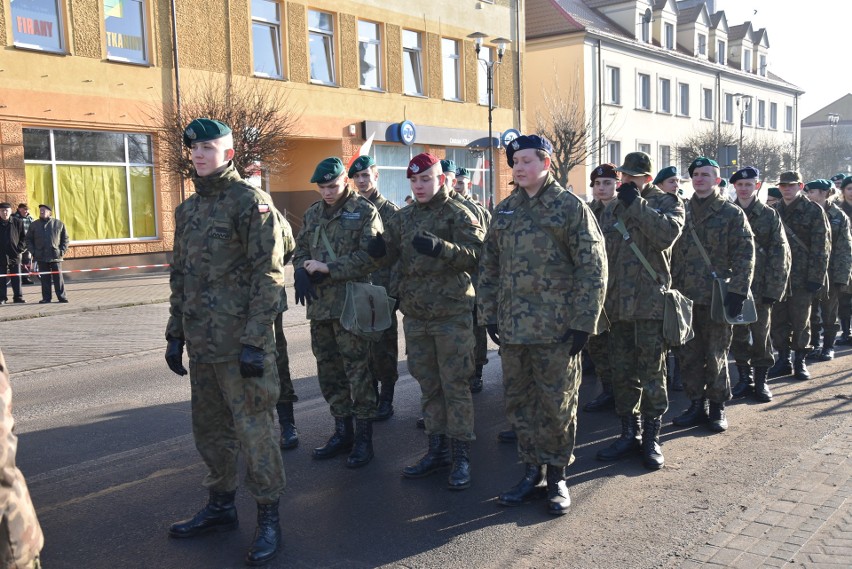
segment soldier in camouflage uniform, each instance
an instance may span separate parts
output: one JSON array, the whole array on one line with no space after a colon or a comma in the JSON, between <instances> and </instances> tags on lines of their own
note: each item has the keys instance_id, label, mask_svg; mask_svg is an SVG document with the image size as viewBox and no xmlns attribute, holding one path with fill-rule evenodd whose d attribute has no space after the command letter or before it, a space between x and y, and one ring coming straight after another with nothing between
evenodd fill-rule
<instances>
[{"instance_id":1,"label":"soldier in camouflage uniform","mask_svg":"<svg viewBox=\"0 0 852 569\"><path fill-rule=\"evenodd\" d=\"M3 505L0 523L0 533L3 537L3 541L0 545L0 567L19 569L39 569L39 554L44 544L44 537L23 475L16 465L17 437L14 431L14 419L12 415L12 393L8 370L1 350L0 353L0 439L3 443L0 459L0 501Z\"/></svg>"},{"instance_id":2,"label":"soldier in camouflage uniform","mask_svg":"<svg viewBox=\"0 0 852 569\"><path fill-rule=\"evenodd\" d=\"M468 380L473 371L472 310L475 293L468 274L476 268L484 233L479 221L465 206L451 198L438 159L430 154L419 154L409 162L407 173L416 202L412 206L401 209L390 221L387 228L387 247L370 252L386 265L395 263L396 277L391 294L399 299L408 354L408 368L421 387L421 406L428 440L428 452L415 464L404 468L403 477L420 478L452 465L447 486L453 490L462 490L471 486L469 443L474 440L474 411Z\"/></svg>"},{"instance_id":3,"label":"soldier in camouflage uniform","mask_svg":"<svg viewBox=\"0 0 852 569\"><path fill-rule=\"evenodd\" d=\"M609 340L609 332L605 330L589 338L587 352L594 366L596 377L600 381L602 389L601 393L582 407L585 412L594 412L613 409L615 405L612 383L612 369L610 363ZM589 206L599 223L607 206L615 200L616 190L620 176L615 164L605 163L595 168L590 175L593 199Z\"/></svg>"},{"instance_id":4,"label":"soldier in camouflage uniform","mask_svg":"<svg viewBox=\"0 0 852 569\"><path fill-rule=\"evenodd\" d=\"M840 293L839 306L838 311L841 328L841 337L836 342L837 345L848 345L852 344L852 289L845 287ZM840 196L838 204L842 211L852 220L852 176L847 176L840 182Z\"/></svg>"},{"instance_id":5,"label":"soldier in camouflage uniform","mask_svg":"<svg viewBox=\"0 0 852 569\"><path fill-rule=\"evenodd\" d=\"M831 237L827 219L822 208L800 193L804 186L797 171L788 171L780 174L779 187L783 199L775 204L786 232L792 256L792 262L787 292L783 300L772 307L771 335L773 347L778 351L778 356L767 376L771 378L793 374L797 380L809 380L810 374L805 363L810 337L810 315L812 302L818 293L823 290L827 274ZM795 351L795 361L792 361L791 351Z\"/></svg>"},{"instance_id":6,"label":"soldier in camouflage uniform","mask_svg":"<svg viewBox=\"0 0 852 569\"><path fill-rule=\"evenodd\" d=\"M576 195L563 189L550 173L552 145L535 134L514 139L506 151L517 189L498 205L484 246L480 269L479 309L490 336L500 343L507 417L517 433L519 456L525 464L525 474L519 483L498 497L498 504L509 506L519 505L537 493L537 487L546 481L548 511L556 516L566 513L571 503L565 479L565 467L572 463L577 421L578 390L581 380L581 363L579 355L590 335L599 333L607 277L606 254L602 235L592 212Z\"/></svg>"},{"instance_id":7,"label":"soldier in camouflage uniform","mask_svg":"<svg viewBox=\"0 0 852 569\"><path fill-rule=\"evenodd\" d=\"M375 421L383 421L388 419L394 414L393 401L395 385L398 379L398 324L395 313L391 320L391 326L383 332L379 340L370 343L369 365L375 389L381 384L381 390L378 396L378 405ZM353 181L360 196L368 200L377 209L383 225L386 226L390 219L399 209L394 203L384 198L377 189L378 169L373 158L369 156L359 156L348 169L348 177ZM371 273L371 283L389 290L391 281L391 267L386 267Z\"/></svg>"},{"instance_id":8,"label":"soldier in camouflage uniform","mask_svg":"<svg viewBox=\"0 0 852 569\"><path fill-rule=\"evenodd\" d=\"M709 158L699 157L688 167L695 193L687 203L685 228L682 236L674 246L672 265L673 286L693 301L693 329L696 337L677 349L684 380L685 393L691 401L690 407L672 421L676 426L690 426L708 422L710 431L721 432L728 428L724 404L731 398L727 359L732 336L732 325L714 321L710 315L712 292L715 277L728 279L728 292L723 302L728 315L735 316L741 313L754 274L755 254L753 235L743 210L726 200L719 190L720 174L718 163ZM712 266L708 268L695 237L708 255Z\"/></svg>"},{"instance_id":9,"label":"soldier in camouflage uniform","mask_svg":"<svg viewBox=\"0 0 852 569\"><path fill-rule=\"evenodd\" d=\"M739 206L745 213L754 236L756 254L754 275L751 286L757 314L757 321L748 325L734 326L731 348L739 375L739 381L732 389L732 397L737 398L750 394L759 402L770 402L773 395L766 384L768 368L774 363L770 334L772 306L783 298L788 281L791 262L791 253L780 219L776 211L756 199L761 186L759 171L751 166L734 172L730 180L736 191L735 205Z\"/></svg>"},{"instance_id":10,"label":"soldier in camouflage uniform","mask_svg":"<svg viewBox=\"0 0 852 569\"><path fill-rule=\"evenodd\" d=\"M280 547L279 497L285 486L285 474L274 425L273 410L279 395L273 326L284 284L282 229L268 195L243 182L231 161L234 154L231 128L217 120L197 119L188 124L183 136L185 145L191 149L195 192L175 210L175 237L170 279L170 316L166 330L166 363L175 374L186 375L182 362L184 343L189 354L193 432L197 448L209 470L204 482L210 493L209 503L192 518L172 525L168 533L175 538L193 537L207 532L237 529L238 521L234 502L239 451L242 447L248 472L245 483L258 505L258 527L246 560L251 566L272 560Z\"/></svg>"},{"instance_id":11,"label":"soldier in camouflage uniform","mask_svg":"<svg viewBox=\"0 0 852 569\"><path fill-rule=\"evenodd\" d=\"M665 360L667 348L663 335L664 288L671 288L671 247L681 234L685 217L683 203L677 196L664 192L652 184L651 157L641 151L627 154L620 170L623 184L617 190L618 198L601 216L601 226L606 242L609 276L605 309L610 322L609 343L616 411L621 420L621 436L596 454L599 460L617 460L641 450L644 467L657 471L665 465L659 441L662 417L668 407ZM651 275L633 249L634 245L640 251L655 274Z\"/></svg>"},{"instance_id":12,"label":"soldier in camouflage uniform","mask_svg":"<svg viewBox=\"0 0 852 569\"><path fill-rule=\"evenodd\" d=\"M834 357L834 346L839 328L837 321L841 290L845 290L849 283L852 270L852 245L850 236L849 219L843 211L836 205L827 201L829 195L833 190L833 184L827 180L813 180L804 185L807 195L810 200L823 208L829 223L831 244L827 278L828 288L812 302L811 319L811 332L815 349L806 358L821 361L831 361ZM820 342L820 321L821 319L823 338Z\"/></svg>"},{"instance_id":13,"label":"soldier in camouflage uniform","mask_svg":"<svg viewBox=\"0 0 852 569\"><path fill-rule=\"evenodd\" d=\"M335 431L324 446L313 449L314 459L328 459L348 451L347 468L360 468L373 459L372 422L376 415L377 399L369 366L370 340L345 330L340 322L348 281L367 282L370 274L378 267L367 253L367 244L384 229L376 207L348 187L346 173L340 158L330 157L318 163L310 182L316 184L323 199L308 207L296 241L296 250L293 259L297 303L307 303L307 317L311 323L311 346L316 359L319 384L335 422ZM355 428L353 432L353 414L355 418Z\"/></svg>"},{"instance_id":14,"label":"soldier in camouflage uniform","mask_svg":"<svg viewBox=\"0 0 852 569\"><path fill-rule=\"evenodd\" d=\"M298 433L295 424L293 404L299 400L294 389L290 371L287 341L283 329L283 313L288 309L286 290L282 289L280 306L274 322L274 327L276 347L276 365L279 377L280 393L276 407L281 433L279 445L282 450L288 450L296 448L299 444ZM282 229L282 237L284 256L282 261L284 265L289 263L295 249L295 242L290 224L281 212L276 209L275 211Z\"/></svg>"}]
</instances>

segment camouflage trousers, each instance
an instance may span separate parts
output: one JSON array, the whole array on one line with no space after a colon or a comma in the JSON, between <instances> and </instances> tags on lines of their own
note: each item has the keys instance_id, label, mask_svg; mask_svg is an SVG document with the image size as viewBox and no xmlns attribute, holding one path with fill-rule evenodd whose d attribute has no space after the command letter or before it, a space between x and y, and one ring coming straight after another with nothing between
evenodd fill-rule
<instances>
[{"instance_id":1,"label":"camouflage trousers","mask_svg":"<svg viewBox=\"0 0 852 569\"><path fill-rule=\"evenodd\" d=\"M475 344L474 353L473 357L475 366L480 367L484 367L488 362L487 354L488 350L487 345L487 333L484 325L479 325L477 317L477 311L474 307L473 316L473 328Z\"/></svg>"},{"instance_id":2,"label":"camouflage trousers","mask_svg":"<svg viewBox=\"0 0 852 569\"><path fill-rule=\"evenodd\" d=\"M243 449L247 469L246 488L258 503L267 504L275 502L284 489L286 481L273 411L279 395L279 381L274 355L266 354L263 377L257 378L243 378L240 373L238 360L205 364L190 360L190 373L193 434L197 448L209 471L203 482L206 488L223 493L235 490L238 483L237 467L239 452Z\"/></svg>"},{"instance_id":3,"label":"camouflage trousers","mask_svg":"<svg viewBox=\"0 0 852 569\"><path fill-rule=\"evenodd\" d=\"M730 380L728 371L727 358L732 336L732 325L718 323L712 320L710 314L710 306L694 304L693 309L693 329L696 336L683 346L676 348L676 354L680 364L685 393L690 400L697 400L705 397L710 401L717 403L727 402L731 397Z\"/></svg>"},{"instance_id":4,"label":"camouflage trousers","mask_svg":"<svg viewBox=\"0 0 852 569\"><path fill-rule=\"evenodd\" d=\"M839 305L838 314L841 319L848 319L852 318L852 293L841 292L839 298Z\"/></svg>"},{"instance_id":5,"label":"camouflage trousers","mask_svg":"<svg viewBox=\"0 0 852 569\"><path fill-rule=\"evenodd\" d=\"M573 451L576 439L578 394L582 373L581 359L579 355L569 356L571 342L548 344L502 344L501 356L507 418L517 435L519 456L524 463L539 465L569 466L574 460Z\"/></svg>"},{"instance_id":6,"label":"camouflage trousers","mask_svg":"<svg viewBox=\"0 0 852 569\"><path fill-rule=\"evenodd\" d=\"M773 346L776 350L804 350L808 348L810 341L810 319L811 307L814 295L804 290L796 290L783 301L777 303L772 307L771 324L771 338Z\"/></svg>"},{"instance_id":7,"label":"camouflage trousers","mask_svg":"<svg viewBox=\"0 0 852 569\"><path fill-rule=\"evenodd\" d=\"M472 398L469 388L469 379L475 370L472 357L473 349L472 318L469 313L441 321L421 320L405 317L403 323L408 353L407 360L410 373L421 386L421 406L427 434L440 434L463 441L475 440L474 427L474 411Z\"/></svg>"},{"instance_id":8,"label":"camouflage trousers","mask_svg":"<svg viewBox=\"0 0 852 569\"><path fill-rule=\"evenodd\" d=\"M370 341L345 330L337 319L311 320L311 340L312 350L317 362L318 379L322 394L329 405L332 416L337 418L348 417L354 414L357 419L373 419L376 413L377 399L368 365Z\"/></svg>"},{"instance_id":9,"label":"camouflage trousers","mask_svg":"<svg viewBox=\"0 0 852 569\"><path fill-rule=\"evenodd\" d=\"M758 302L754 302L757 314L757 321L748 325L739 325L733 326L731 350L737 365L760 367L771 367L774 363L774 359L770 337L771 319L771 306Z\"/></svg>"},{"instance_id":10,"label":"camouflage trousers","mask_svg":"<svg viewBox=\"0 0 852 569\"><path fill-rule=\"evenodd\" d=\"M616 413L622 417L640 414L647 417L661 417L668 408L665 361L667 349L663 340L662 320L644 320L613 322L609 334L609 354L612 370L612 382Z\"/></svg>"},{"instance_id":11,"label":"camouflage trousers","mask_svg":"<svg viewBox=\"0 0 852 569\"><path fill-rule=\"evenodd\" d=\"M830 340L832 346L840 327L837 321L840 302L840 285L834 285L829 288L828 292L820 298L816 298L812 301L810 324L812 336L819 338L820 326L822 329L822 337L823 345L828 345Z\"/></svg>"},{"instance_id":12,"label":"camouflage trousers","mask_svg":"<svg viewBox=\"0 0 852 569\"><path fill-rule=\"evenodd\" d=\"M274 328L276 347L276 363L278 371L280 387L279 403L292 402L298 401L298 397L295 393L290 372L287 341L283 329L283 313L279 313L274 322Z\"/></svg>"},{"instance_id":13,"label":"camouflage trousers","mask_svg":"<svg viewBox=\"0 0 852 569\"><path fill-rule=\"evenodd\" d=\"M608 331L601 334L590 336L587 346L588 354L591 359L595 369L595 374L603 386L607 386L611 387L613 382L613 372L610 360L609 335Z\"/></svg>"},{"instance_id":14,"label":"camouflage trousers","mask_svg":"<svg viewBox=\"0 0 852 569\"><path fill-rule=\"evenodd\" d=\"M369 355L369 370L374 381L385 383L392 385L396 383L398 379L398 324L395 312L392 316L391 327L382 334L380 340L374 342L370 342Z\"/></svg>"}]
</instances>

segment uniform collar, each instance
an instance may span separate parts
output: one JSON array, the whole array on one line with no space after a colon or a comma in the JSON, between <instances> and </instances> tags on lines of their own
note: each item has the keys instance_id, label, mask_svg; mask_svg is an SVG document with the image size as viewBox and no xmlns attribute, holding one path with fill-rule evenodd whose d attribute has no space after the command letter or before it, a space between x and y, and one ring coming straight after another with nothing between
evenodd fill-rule
<instances>
[{"instance_id":1,"label":"uniform collar","mask_svg":"<svg viewBox=\"0 0 852 569\"><path fill-rule=\"evenodd\" d=\"M233 161L229 161L228 165L220 172L201 177L193 170L192 178L196 192L204 197L208 197L220 193L229 187L233 182L241 180L240 176L237 172L235 167Z\"/></svg>"},{"instance_id":2,"label":"uniform collar","mask_svg":"<svg viewBox=\"0 0 852 569\"><path fill-rule=\"evenodd\" d=\"M450 191L454 191L443 185L439 190L428 202L424 203L416 202L416 207L429 209L431 210L440 208L442 206L451 199Z\"/></svg>"}]
</instances>

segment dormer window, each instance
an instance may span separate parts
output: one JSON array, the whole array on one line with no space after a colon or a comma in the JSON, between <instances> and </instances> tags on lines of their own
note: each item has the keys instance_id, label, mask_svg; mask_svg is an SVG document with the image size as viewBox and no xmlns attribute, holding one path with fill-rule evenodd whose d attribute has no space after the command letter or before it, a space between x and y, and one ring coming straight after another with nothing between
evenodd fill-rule
<instances>
[{"instance_id":1,"label":"dormer window","mask_svg":"<svg viewBox=\"0 0 852 569\"><path fill-rule=\"evenodd\" d=\"M747 72L752 72L752 50L744 49L743 54L742 69Z\"/></svg>"},{"instance_id":2,"label":"dormer window","mask_svg":"<svg viewBox=\"0 0 852 569\"><path fill-rule=\"evenodd\" d=\"M726 43L721 40L717 40L717 62L722 65L726 65Z\"/></svg>"},{"instance_id":3,"label":"dormer window","mask_svg":"<svg viewBox=\"0 0 852 569\"><path fill-rule=\"evenodd\" d=\"M646 9L641 21L641 41L644 43L650 43L651 40L650 29L652 18L652 14L650 9Z\"/></svg>"},{"instance_id":4,"label":"dormer window","mask_svg":"<svg viewBox=\"0 0 852 569\"><path fill-rule=\"evenodd\" d=\"M674 26L669 23L664 23L665 43L665 48L669 50L674 49Z\"/></svg>"},{"instance_id":5,"label":"dormer window","mask_svg":"<svg viewBox=\"0 0 852 569\"><path fill-rule=\"evenodd\" d=\"M707 36L703 34L698 34L698 51L699 55L703 56L707 56Z\"/></svg>"}]
</instances>

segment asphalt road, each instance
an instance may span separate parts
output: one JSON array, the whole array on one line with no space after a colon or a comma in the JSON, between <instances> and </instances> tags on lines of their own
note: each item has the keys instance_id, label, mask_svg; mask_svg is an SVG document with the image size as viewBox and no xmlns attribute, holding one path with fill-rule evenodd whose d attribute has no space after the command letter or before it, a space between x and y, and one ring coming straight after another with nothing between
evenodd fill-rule
<instances>
[{"instance_id":1,"label":"asphalt road","mask_svg":"<svg viewBox=\"0 0 852 569\"><path fill-rule=\"evenodd\" d=\"M667 468L653 474L643 469L638 458L614 464L595 461L594 453L618 432L614 415L581 413L576 463L569 469L573 512L558 519L547 515L541 502L512 509L497 507L495 495L513 485L523 472L512 446L496 443L496 433L505 427L498 356L491 352L483 393L475 395L477 440L473 447L473 486L465 492L448 492L444 474L415 481L400 478L400 469L418 459L427 446L424 434L413 426L419 414L419 388L402 363L393 419L374 425L375 460L356 472L344 468L345 458L312 461L309 450L324 443L333 425L319 390L303 311L288 312L287 333L297 394L296 415L302 446L283 455L289 483L281 504L285 551L268 567L578 567L678 567L731 517L749 507L797 457L847 420L852 408L848 356L812 368L816 379L807 383L774 381L775 401L765 406L742 401L729 406L730 431L716 436L701 428L674 431L667 421L687 405L681 393L675 395L662 432ZM163 326L168 312L163 304L127 308L0 323L0 335L12 376L19 443L18 464L27 477L46 537L43 559L46 568L155 568L220 569L240 567L254 530L255 505L244 490L237 493L241 527L237 532L182 541L167 538L168 524L193 514L207 498L200 484L204 471L191 437L188 379L170 374L163 361ZM594 396L598 388L587 377L581 391L581 403Z\"/></svg>"}]
</instances>

